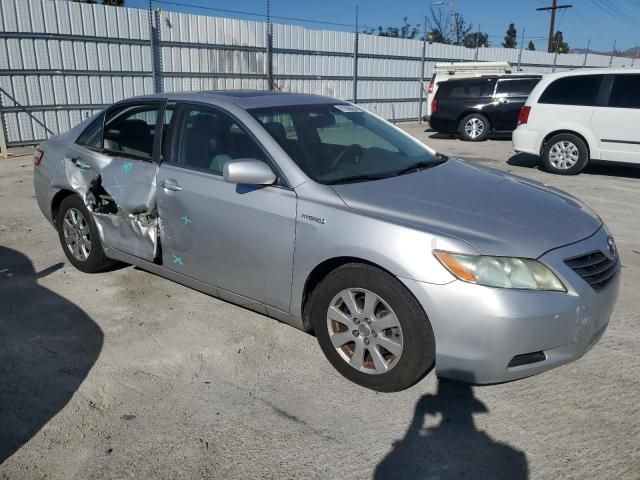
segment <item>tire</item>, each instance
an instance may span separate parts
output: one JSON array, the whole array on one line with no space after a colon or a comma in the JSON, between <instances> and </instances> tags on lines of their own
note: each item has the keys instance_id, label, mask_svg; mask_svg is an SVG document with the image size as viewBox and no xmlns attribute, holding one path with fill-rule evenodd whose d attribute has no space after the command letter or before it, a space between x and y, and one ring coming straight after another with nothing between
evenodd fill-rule
<instances>
[{"instance_id":1,"label":"tire","mask_svg":"<svg viewBox=\"0 0 640 480\"><path fill-rule=\"evenodd\" d=\"M474 113L466 116L460 121L458 131L462 140L469 141L482 141L486 139L490 132L490 124L487 118L481 114Z\"/></svg>"},{"instance_id":2,"label":"tire","mask_svg":"<svg viewBox=\"0 0 640 480\"><path fill-rule=\"evenodd\" d=\"M94 273L102 271L114 265L116 262L106 257L100 240L97 228L90 213L85 206L81 198L77 195L70 195L62 200L58 212L56 223L61 245L67 258L74 267L85 273ZM68 244L66 239L69 235L74 238ZM76 220L77 230L74 226L74 217ZM74 249L73 245L77 246L78 250ZM76 250L79 255L75 255Z\"/></svg>"},{"instance_id":3,"label":"tire","mask_svg":"<svg viewBox=\"0 0 640 480\"><path fill-rule=\"evenodd\" d=\"M326 276L314 289L310 298L310 316L318 342L329 362L347 379L366 388L383 392L396 392L410 387L419 381L433 368L435 360L435 341L431 325L424 311L413 295L394 276L367 264L351 263L337 268ZM356 315L345 314L349 309L346 302L341 300L346 297L345 292L352 292L356 307ZM367 317L365 299L371 299L369 312L373 311L371 318ZM361 356L356 352L363 352Z\"/></svg>"},{"instance_id":4,"label":"tire","mask_svg":"<svg viewBox=\"0 0 640 480\"><path fill-rule=\"evenodd\" d=\"M542 153L542 158L545 169L549 172L564 175L575 175L581 172L587 165L589 161L589 151L584 141L576 135L570 134L558 134L549 139L544 145Z\"/></svg>"}]
</instances>

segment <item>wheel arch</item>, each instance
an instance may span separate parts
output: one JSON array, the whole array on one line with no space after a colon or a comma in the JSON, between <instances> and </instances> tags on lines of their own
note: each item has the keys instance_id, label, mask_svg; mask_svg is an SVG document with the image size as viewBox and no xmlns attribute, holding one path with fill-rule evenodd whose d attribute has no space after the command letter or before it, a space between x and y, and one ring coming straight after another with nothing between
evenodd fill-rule
<instances>
[{"instance_id":1,"label":"wheel arch","mask_svg":"<svg viewBox=\"0 0 640 480\"><path fill-rule=\"evenodd\" d=\"M57 219L59 211L59 208L63 200L69 196L76 194L75 192L67 189L62 189L57 192L53 197L51 203L51 212L53 224L57 226Z\"/></svg>"},{"instance_id":2,"label":"wheel arch","mask_svg":"<svg viewBox=\"0 0 640 480\"><path fill-rule=\"evenodd\" d=\"M488 113L481 110L473 109L469 109L471 110L466 110L458 116L456 123L457 122L458 129L460 129L462 120L466 117L473 114L481 116L488 120L488 125L490 130L492 129L493 119Z\"/></svg>"},{"instance_id":3,"label":"wheel arch","mask_svg":"<svg viewBox=\"0 0 640 480\"><path fill-rule=\"evenodd\" d=\"M539 152L540 157L542 157L543 152L548 142L555 136L563 134L568 134L576 136L584 142L587 149L588 159L591 159L593 150L587 136L575 130L569 129L559 129L551 132L546 135L543 139L540 145Z\"/></svg>"},{"instance_id":4,"label":"wheel arch","mask_svg":"<svg viewBox=\"0 0 640 480\"><path fill-rule=\"evenodd\" d=\"M305 281L302 293L301 305L302 319L304 329L308 331L312 331L312 325L309 316L309 301L311 294L316 286L333 271L344 265L352 263L358 263L367 265L378 269L390 275L397 277L393 273L378 264L362 258L351 256L342 256L326 259L314 267L308 275Z\"/></svg>"}]
</instances>

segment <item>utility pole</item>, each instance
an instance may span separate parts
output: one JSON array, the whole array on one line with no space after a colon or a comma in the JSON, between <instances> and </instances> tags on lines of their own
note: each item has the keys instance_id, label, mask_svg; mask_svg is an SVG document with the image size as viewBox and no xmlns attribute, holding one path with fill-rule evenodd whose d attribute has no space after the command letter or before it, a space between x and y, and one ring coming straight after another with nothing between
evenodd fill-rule
<instances>
[{"instance_id":1,"label":"utility pole","mask_svg":"<svg viewBox=\"0 0 640 480\"><path fill-rule=\"evenodd\" d=\"M614 40L613 49L610 57L609 66L610 68L612 65L613 57L614 57L616 50L616 40Z\"/></svg>"},{"instance_id":2,"label":"utility pole","mask_svg":"<svg viewBox=\"0 0 640 480\"><path fill-rule=\"evenodd\" d=\"M266 43L266 58L267 56L266 68L267 86L268 90L274 90L273 71L273 41L272 34L273 32L271 20L271 0L267 0L266 3L267 14Z\"/></svg>"},{"instance_id":3,"label":"utility pole","mask_svg":"<svg viewBox=\"0 0 640 480\"><path fill-rule=\"evenodd\" d=\"M451 26L451 30L453 43L457 43L458 38L457 23L457 16L456 9L455 0L449 0L450 7L450 11L451 19L450 17Z\"/></svg>"},{"instance_id":4,"label":"utility pole","mask_svg":"<svg viewBox=\"0 0 640 480\"><path fill-rule=\"evenodd\" d=\"M521 69L521 65L522 53L524 45L525 35L526 28L524 27L523 26L519 52L518 58L517 69L519 72Z\"/></svg>"},{"instance_id":5,"label":"utility pole","mask_svg":"<svg viewBox=\"0 0 640 480\"><path fill-rule=\"evenodd\" d=\"M424 19L423 32L422 50L420 66L419 96L418 120L419 124L422 124L422 118L424 91L424 80L425 82L424 73L426 52L427 32L427 18L425 15Z\"/></svg>"},{"instance_id":6,"label":"utility pole","mask_svg":"<svg viewBox=\"0 0 640 480\"><path fill-rule=\"evenodd\" d=\"M583 62L583 68L586 67L587 61L588 56L590 48L590 39L588 39L588 42Z\"/></svg>"},{"instance_id":7,"label":"utility pole","mask_svg":"<svg viewBox=\"0 0 640 480\"><path fill-rule=\"evenodd\" d=\"M352 102L356 105L358 98L358 63L359 41L359 9L356 3L355 12L355 33L354 37L353 58L353 76L352 85L353 89L352 96Z\"/></svg>"},{"instance_id":8,"label":"utility pole","mask_svg":"<svg viewBox=\"0 0 640 480\"><path fill-rule=\"evenodd\" d=\"M569 4L565 5L558 5L556 0L552 0L552 5L549 7L543 7L535 9L538 11L550 11L551 13L549 34L548 43L548 51L549 53L553 52L553 39L555 32L555 21L556 11L560 9L566 9L571 8L574 6Z\"/></svg>"}]
</instances>

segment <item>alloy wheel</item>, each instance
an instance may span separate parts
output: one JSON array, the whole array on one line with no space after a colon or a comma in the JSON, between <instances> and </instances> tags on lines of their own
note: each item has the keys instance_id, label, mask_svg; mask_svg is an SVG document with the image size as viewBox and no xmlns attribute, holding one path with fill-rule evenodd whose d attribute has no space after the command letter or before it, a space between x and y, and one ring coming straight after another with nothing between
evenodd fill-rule
<instances>
[{"instance_id":1,"label":"alloy wheel","mask_svg":"<svg viewBox=\"0 0 640 480\"><path fill-rule=\"evenodd\" d=\"M576 145L568 141L561 141L554 144L549 151L549 161L552 166L560 170L567 170L574 166L579 161L579 151Z\"/></svg>"},{"instance_id":2,"label":"alloy wheel","mask_svg":"<svg viewBox=\"0 0 640 480\"><path fill-rule=\"evenodd\" d=\"M403 348L403 339L402 330L397 316L385 301L378 295L366 289L350 288L341 291L333 298L327 312L327 326L331 342L342 359L358 371L370 374L380 374L388 372L397 364L401 357Z\"/></svg>"},{"instance_id":3,"label":"alloy wheel","mask_svg":"<svg viewBox=\"0 0 640 480\"><path fill-rule=\"evenodd\" d=\"M75 258L80 261L86 261L91 253L91 249L90 228L88 223L81 211L75 208L71 208L66 211L63 221L63 235L66 246L73 256Z\"/></svg>"},{"instance_id":4,"label":"alloy wheel","mask_svg":"<svg viewBox=\"0 0 640 480\"><path fill-rule=\"evenodd\" d=\"M483 121L475 117L468 120L465 124L464 128L466 135L470 138L474 139L478 138L483 134L485 129L485 125Z\"/></svg>"}]
</instances>

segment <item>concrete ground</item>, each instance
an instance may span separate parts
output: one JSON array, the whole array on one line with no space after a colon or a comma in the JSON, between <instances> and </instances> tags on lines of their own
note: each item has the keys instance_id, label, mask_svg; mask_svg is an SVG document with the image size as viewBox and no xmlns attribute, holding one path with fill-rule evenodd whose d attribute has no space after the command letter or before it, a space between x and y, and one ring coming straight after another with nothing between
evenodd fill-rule
<instances>
[{"instance_id":1,"label":"concrete ground","mask_svg":"<svg viewBox=\"0 0 640 480\"><path fill-rule=\"evenodd\" d=\"M534 158L514 153L508 140L499 139L473 144L425 132L414 124L404 128L439 151L543 181L566 190L584 200L602 216L617 239L623 265L623 284L611 325L599 343L581 360L532 378L500 385L477 387L437 380L433 373L411 389L397 394L380 394L360 388L339 376L324 358L314 337L275 321L130 267L95 275L82 274L67 263L54 231L38 210L33 194L31 157L18 155L0 162L0 479L54 478L59 479L126 478L406 479L487 478L638 479L640 472L640 169L599 165L576 177L553 176L538 169Z\"/></svg>"}]
</instances>

